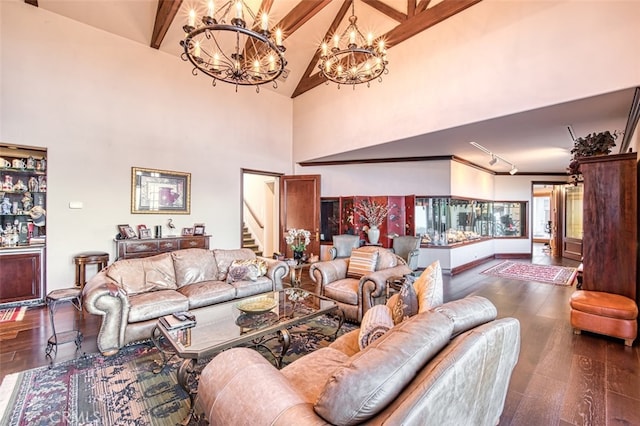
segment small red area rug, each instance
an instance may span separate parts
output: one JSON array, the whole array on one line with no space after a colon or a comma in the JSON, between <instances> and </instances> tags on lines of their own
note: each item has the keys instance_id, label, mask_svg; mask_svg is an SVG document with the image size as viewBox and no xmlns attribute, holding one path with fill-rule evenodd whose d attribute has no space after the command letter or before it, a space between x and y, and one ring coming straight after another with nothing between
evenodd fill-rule
<instances>
[{"instance_id":1,"label":"small red area rug","mask_svg":"<svg viewBox=\"0 0 640 426\"><path fill-rule=\"evenodd\" d=\"M497 277L528 281L532 281L552 284L557 285L572 285L576 272L575 268L548 265L539 265L521 262L505 261L482 272L481 273Z\"/></svg>"},{"instance_id":2,"label":"small red area rug","mask_svg":"<svg viewBox=\"0 0 640 426\"><path fill-rule=\"evenodd\" d=\"M24 307L4 309L0 310L0 323L10 322L15 321L21 321L24 317L27 308L23 306Z\"/></svg>"}]
</instances>

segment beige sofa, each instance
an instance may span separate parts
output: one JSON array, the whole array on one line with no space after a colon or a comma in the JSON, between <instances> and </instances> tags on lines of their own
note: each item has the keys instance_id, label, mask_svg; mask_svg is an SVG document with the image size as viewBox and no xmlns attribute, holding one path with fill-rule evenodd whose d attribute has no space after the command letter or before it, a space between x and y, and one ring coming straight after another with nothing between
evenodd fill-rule
<instances>
[{"instance_id":1,"label":"beige sofa","mask_svg":"<svg viewBox=\"0 0 640 426\"><path fill-rule=\"evenodd\" d=\"M355 424L390 425L497 425L502 412L511 375L518 358L520 346L520 323L514 318L496 319L496 309L490 301L478 296L471 296L417 314L398 324L360 351L358 341L359 329L345 334L330 345L298 359L279 371L257 352L246 348L231 349L216 356L204 369L200 377L196 409L213 425L243 424L270 425L351 425Z\"/></svg>"},{"instance_id":2,"label":"beige sofa","mask_svg":"<svg viewBox=\"0 0 640 426\"><path fill-rule=\"evenodd\" d=\"M103 317L97 340L98 349L105 355L113 355L126 344L149 338L159 317L181 311L192 311L197 316L197 308L270 291L283 290L282 279L290 272L286 262L263 258L256 258L254 252L248 249L222 250L186 249L144 258L120 260L113 263L93 277L83 288L83 305L87 312ZM256 259L263 260L266 273L260 276L236 277L236 281L228 279L230 267L234 263L233 271L239 270L236 264L241 261L249 261L255 263Z\"/></svg>"}]
</instances>

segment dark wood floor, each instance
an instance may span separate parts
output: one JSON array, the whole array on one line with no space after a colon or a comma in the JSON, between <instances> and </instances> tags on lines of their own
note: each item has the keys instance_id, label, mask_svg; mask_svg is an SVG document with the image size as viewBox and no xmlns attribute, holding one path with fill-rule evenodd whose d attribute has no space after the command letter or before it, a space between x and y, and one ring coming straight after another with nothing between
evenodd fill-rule
<instances>
[{"instance_id":1,"label":"dark wood floor","mask_svg":"<svg viewBox=\"0 0 640 426\"><path fill-rule=\"evenodd\" d=\"M575 287L563 287L540 283L498 279L479 273L500 261L496 260L452 277L445 276L445 300L453 300L471 294L481 295L488 298L497 306L500 317L512 316L520 320L522 341L519 361L513 374L500 425L640 425L640 351L637 341L632 348L624 346L624 341L586 333L574 335L570 326L568 300ZM47 339L50 334L49 317L45 308L30 308L23 321L0 325L0 379L10 373L49 364L44 355ZM79 325L85 335L81 352L96 352L96 337L100 322L94 317L86 313L83 318L69 306L62 306L56 315L56 325L60 330ZM536 248L532 263L575 266L577 262L564 259L552 259ZM73 343L60 346L56 362L76 357Z\"/></svg>"}]
</instances>

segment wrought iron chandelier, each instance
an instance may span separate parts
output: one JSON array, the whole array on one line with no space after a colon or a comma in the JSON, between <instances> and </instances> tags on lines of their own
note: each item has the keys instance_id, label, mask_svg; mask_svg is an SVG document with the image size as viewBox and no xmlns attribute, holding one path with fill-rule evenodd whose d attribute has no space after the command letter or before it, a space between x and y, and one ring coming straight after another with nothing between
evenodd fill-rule
<instances>
[{"instance_id":1,"label":"wrought iron chandelier","mask_svg":"<svg viewBox=\"0 0 640 426\"><path fill-rule=\"evenodd\" d=\"M385 43L383 39L374 40L373 34L369 33L366 37L361 33L356 24L357 20L354 10L354 0L351 4L352 13L349 19L349 24L341 35L337 32L330 39L323 42L320 47L320 62L318 66L320 70L320 74L330 81L338 83L338 88L341 84L352 85L367 83L368 87L370 81L376 79L382 82L382 74L388 74Z\"/></svg>"},{"instance_id":2,"label":"wrought iron chandelier","mask_svg":"<svg viewBox=\"0 0 640 426\"><path fill-rule=\"evenodd\" d=\"M256 16L243 0L228 0L220 9L215 9L214 2L210 0L207 5L207 13L202 16L200 24L196 22L196 11L192 9L189 14L188 23L182 27L187 36L180 43L184 49L181 58L194 64L192 72L194 76L200 71L211 77L213 87L219 81L236 85L236 91L239 86L256 86L256 91L259 92L259 86L271 82L277 89L277 78L284 72L287 62L284 56L285 48L282 43L283 35L281 30L270 31L268 15L265 11L256 20ZM245 21L245 16L250 17L249 22ZM247 23L252 24L249 29Z\"/></svg>"}]
</instances>

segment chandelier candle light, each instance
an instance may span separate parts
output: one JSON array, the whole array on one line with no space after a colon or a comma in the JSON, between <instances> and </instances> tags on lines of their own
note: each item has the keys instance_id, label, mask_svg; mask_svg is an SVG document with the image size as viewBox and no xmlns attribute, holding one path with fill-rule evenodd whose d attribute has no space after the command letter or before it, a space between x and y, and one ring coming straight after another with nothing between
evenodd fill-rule
<instances>
[{"instance_id":1,"label":"chandelier candle light","mask_svg":"<svg viewBox=\"0 0 640 426\"><path fill-rule=\"evenodd\" d=\"M337 31L330 40L323 41L320 47L320 62L318 66L320 70L320 74L330 81L338 83L338 87L342 84L351 84L355 90L355 85L365 83L369 86L370 81L377 78L382 82L382 73L388 74L386 51L384 40L374 40L374 36L370 32L365 38L356 25L357 19L354 12L354 1L351 2L352 14L349 18L349 24L341 35Z\"/></svg>"},{"instance_id":2,"label":"chandelier candle light","mask_svg":"<svg viewBox=\"0 0 640 426\"><path fill-rule=\"evenodd\" d=\"M379 227L389 212L389 206L385 204L380 204L375 201L363 200L363 201L354 205L354 210L362 214L368 223L369 227L367 234L370 244L377 244L379 239L380 232Z\"/></svg>"},{"instance_id":3,"label":"chandelier candle light","mask_svg":"<svg viewBox=\"0 0 640 426\"><path fill-rule=\"evenodd\" d=\"M259 86L273 81L273 87L277 88L276 79L284 72L287 62L284 57L283 34L281 29L269 30L269 19L267 13L263 12L257 17L243 0L230 0L218 8L213 0L205 4L206 11L198 24L196 20L197 12L193 9L189 12L188 23L182 27L187 36L180 43L184 50L181 56L183 60L191 62L194 66L192 72L195 76L200 71L213 78L212 85L215 87L217 80L236 85L245 86L254 85L259 93Z\"/></svg>"}]
</instances>

